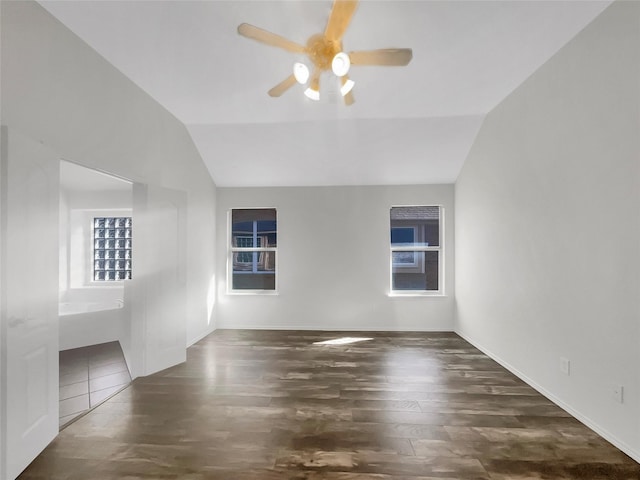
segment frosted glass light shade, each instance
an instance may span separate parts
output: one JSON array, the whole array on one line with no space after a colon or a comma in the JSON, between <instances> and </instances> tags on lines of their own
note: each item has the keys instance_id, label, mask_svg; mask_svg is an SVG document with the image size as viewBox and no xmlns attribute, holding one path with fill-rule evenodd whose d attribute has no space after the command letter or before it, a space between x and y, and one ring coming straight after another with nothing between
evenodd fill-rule
<instances>
[{"instance_id":1,"label":"frosted glass light shade","mask_svg":"<svg viewBox=\"0 0 640 480\"><path fill-rule=\"evenodd\" d=\"M320 100L320 94L318 90L315 90L311 88L307 88L304 92L304 95L311 99L311 100L318 101Z\"/></svg>"},{"instance_id":2,"label":"frosted glass light shade","mask_svg":"<svg viewBox=\"0 0 640 480\"><path fill-rule=\"evenodd\" d=\"M310 73L308 67L304 63L296 62L293 68L293 74L296 80L300 84L304 84L308 81Z\"/></svg>"},{"instance_id":3,"label":"frosted glass light shade","mask_svg":"<svg viewBox=\"0 0 640 480\"><path fill-rule=\"evenodd\" d=\"M355 84L354 80L348 79L342 86L340 90L341 94L343 97L349 93L353 88Z\"/></svg>"},{"instance_id":4,"label":"frosted glass light shade","mask_svg":"<svg viewBox=\"0 0 640 480\"><path fill-rule=\"evenodd\" d=\"M350 60L348 55L343 52L338 52L334 57L332 61L332 70L335 75L339 77L342 77L348 73L350 66Z\"/></svg>"}]
</instances>

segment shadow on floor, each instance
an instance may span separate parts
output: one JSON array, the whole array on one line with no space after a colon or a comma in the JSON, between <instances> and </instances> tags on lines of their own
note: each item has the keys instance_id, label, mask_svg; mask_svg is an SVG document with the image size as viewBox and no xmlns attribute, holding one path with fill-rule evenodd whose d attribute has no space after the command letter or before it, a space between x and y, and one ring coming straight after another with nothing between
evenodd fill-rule
<instances>
[{"instance_id":1,"label":"shadow on floor","mask_svg":"<svg viewBox=\"0 0 640 480\"><path fill-rule=\"evenodd\" d=\"M107 343L61 351L59 353L59 424L61 429L79 417L128 385L132 380L119 342L115 341Z\"/></svg>"}]
</instances>

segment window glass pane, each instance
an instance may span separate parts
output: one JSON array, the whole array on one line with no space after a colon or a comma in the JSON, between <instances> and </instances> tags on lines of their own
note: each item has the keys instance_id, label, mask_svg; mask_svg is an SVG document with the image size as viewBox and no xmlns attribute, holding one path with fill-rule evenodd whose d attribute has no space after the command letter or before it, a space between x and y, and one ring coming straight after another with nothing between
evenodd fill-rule
<instances>
[{"instance_id":1,"label":"window glass pane","mask_svg":"<svg viewBox=\"0 0 640 480\"><path fill-rule=\"evenodd\" d=\"M94 281L115 281L127 279L131 279L131 248L132 224L131 217L103 217L93 219L94 233Z\"/></svg>"},{"instance_id":2,"label":"window glass pane","mask_svg":"<svg viewBox=\"0 0 640 480\"><path fill-rule=\"evenodd\" d=\"M414 227L391 227L391 241L392 245L403 245L410 246L414 245L416 231Z\"/></svg>"},{"instance_id":3,"label":"window glass pane","mask_svg":"<svg viewBox=\"0 0 640 480\"><path fill-rule=\"evenodd\" d=\"M276 252L268 251L250 251L246 252L233 252L233 273L242 272L275 272L275 258Z\"/></svg>"},{"instance_id":4,"label":"window glass pane","mask_svg":"<svg viewBox=\"0 0 640 480\"><path fill-rule=\"evenodd\" d=\"M404 251L402 252L392 252L393 265L392 268L392 290L418 291L438 291L438 270L439 252L435 251Z\"/></svg>"},{"instance_id":5,"label":"window glass pane","mask_svg":"<svg viewBox=\"0 0 640 480\"><path fill-rule=\"evenodd\" d=\"M439 246L439 240L440 208L437 206L412 206L408 207L392 207L390 212L391 238L391 242L392 246Z\"/></svg>"},{"instance_id":6,"label":"window glass pane","mask_svg":"<svg viewBox=\"0 0 640 480\"><path fill-rule=\"evenodd\" d=\"M417 265L417 261L418 257L416 256L414 251L394 251L392 253L393 265L401 267L413 266Z\"/></svg>"},{"instance_id":7,"label":"window glass pane","mask_svg":"<svg viewBox=\"0 0 640 480\"><path fill-rule=\"evenodd\" d=\"M243 248L264 248L277 246L277 222L275 209L234 209L232 212L232 246Z\"/></svg>"},{"instance_id":8,"label":"window glass pane","mask_svg":"<svg viewBox=\"0 0 640 480\"><path fill-rule=\"evenodd\" d=\"M276 252L252 251L254 252L233 252L232 289L271 290L275 290L275 268Z\"/></svg>"}]
</instances>

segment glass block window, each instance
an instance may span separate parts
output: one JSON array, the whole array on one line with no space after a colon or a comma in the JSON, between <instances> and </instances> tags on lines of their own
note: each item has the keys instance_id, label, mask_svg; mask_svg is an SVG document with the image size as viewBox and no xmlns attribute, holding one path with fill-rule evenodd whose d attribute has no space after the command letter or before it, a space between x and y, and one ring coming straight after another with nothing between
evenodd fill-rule
<instances>
[{"instance_id":1,"label":"glass block window","mask_svg":"<svg viewBox=\"0 0 640 480\"><path fill-rule=\"evenodd\" d=\"M94 254L93 281L118 281L132 278L132 217L95 217L93 223L93 232Z\"/></svg>"},{"instance_id":2,"label":"glass block window","mask_svg":"<svg viewBox=\"0 0 640 480\"><path fill-rule=\"evenodd\" d=\"M276 291L277 219L276 209L267 208L261 209L235 209L231 210L230 261L230 285L232 291Z\"/></svg>"},{"instance_id":3,"label":"glass block window","mask_svg":"<svg viewBox=\"0 0 640 480\"><path fill-rule=\"evenodd\" d=\"M442 293L442 238L442 209L438 206L404 206L402 207L392 207L390 212L391 288L392 292L409 292Z\"/></svg>"}]
</instances>

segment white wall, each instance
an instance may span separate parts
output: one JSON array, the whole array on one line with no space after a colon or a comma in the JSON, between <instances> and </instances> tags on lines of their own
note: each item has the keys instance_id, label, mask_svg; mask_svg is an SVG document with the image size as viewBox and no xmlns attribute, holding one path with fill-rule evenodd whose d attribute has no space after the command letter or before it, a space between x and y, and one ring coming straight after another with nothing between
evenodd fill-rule
<instances>
[{"instance_id":1,"label":"white wall","mask_svg":"<svg viewBox=\"0 0 640 480\"><path fill-rule=\"evenodd\" d=\"M115 282L94 284L91 280L93 267L92 242L93 233L91 227L94 216L132 216L132 188L115 191L104 190L82 191L60 188L60 296L60 302L76 304L97 303L105 304L102 310L71 314L60 314L59 319L59 349L63 350L113 341L119 341L128 362L131 357L131 337L129 325L130 305L115 309L116 301L124 298L124 282ZM66 311L63 306L59 312Z\"/></svg>"},{"instance_id":2,"label":"white wall","mask_svg":"<svg viewBox=\"0 0 640 480\"><path fill-rule=\"evenodd\" d=\"M89 197L86 202L79 200L77 195L71 195L73 208L82 205L91 205L93 209L70 208L66 214L68 219L65 241L69 247L65 257L66 263L60 262L61 277L64 271L68 284L61 284L61 303L79 304L94 303L104 304L102 310L69 315L61 314L59 318L59 332L60 350L104 343L117 340L123 345L130 345L130 332L128 328L128 308L114 308L118 301L123 301L124 297L125 282L114 282L94 284L90 281L92 272L91 225L94 216L131 216L131 208L118 210L98 209L99 205L118 205L111 197L123 197L123 192L112 195L108 192L95 192L90 195L85 194L80 197ZM130 352L126 351L125 358L130 359ZM127 201L131 207L131 192Z\"/></svg>"},{"instance_id":3,"label":"white wall","mask_svg":"<svg viewBox=\"0 0 640 480\"><path fill-rule=\"evenodd\" d=\"M66 191L61 188L60 192L59 215L59 299L61 301L65 298L69 288L70 283L69 276L70 267L69 263L70 237L70 229L69 224L70 210Z\"/></svg>"},{"instance_id":4,"label":"white wall","mask_svg":"<svg viewBox=\"0 0 640 480\"><path fill-rule=\"evenodd\" d=\"M488 115L455 186L456 218L456 330L640 461L640 31L640 2L616 2ZM624 404L618 404L611 396L614 385L624 385ZM560 356L570 360L570 376L560 373Z\"/></svg>"},{"instance_id":5,"label":"white wall","mask_svg":"<svg viewBox=\"0 0 640 480\"><path fill-rule=\"evenodd\" d=\"M453 185L434 186L359 187L218 188L218 327L228 328L360 330L453 330ZM394 205L443 205L445 221L445 297L390 297L390 241L389 208ZM278 217L278 295L227 295L226 268L228 237L227 219L230 208L276 207Z\"/></svg>"},{"instance_id":6,"label":"white wall","mask_svg":"<svg viewBox=\"0 0 640 480\"><path fill-rule=\"evenodd\" d=\"M210 284L215 272L215 187L185 127L168 112L44 10L36 2L2 2L2 123L47 146L62 158L138 182L186 191L188 195L187 320L187 343L191 343L214 329Z\"/></svg>"},{"instance_id":7,"label":"white wall","mask_svg":"<svg viewBox=\"0 0 640 480\"><path fill-rule=\"evenodd\" d=\"M186 304L188 308L186 318L176 317L185 336L185 345L205 335L215 328L215 319L209 309L211 280L215 272L215 187L185 127L174 117L38 5L32 1L4 2L0 3L1 120L15 138L23 138L7 155L9 165L29 155L34 144L51 153L46 159L52 163L57 179L59 159L64 159L143 184L184 191L188 199L187 212ZM32 459L43 444L30 438L30 448L19 458L7 449L26 438L6 423L6 419L14 418L20 407L13 397L10 409L2 410L2 459L6 460L9 451L14 459L8 476L0 471L0 476L13 478ZM52 293L57 300L59 289L58 252L58 235L48 238L56 253L56 261L42 266L34 291ZM57 392L57 356L53 356L46 369L47 377L34 380L34 389L47 388ZM24 375L9 366L1 377L3 397L7 397L6 378ZM2 209L3 218L19 216L20 205L5 204ZM4 268L3 292L7 292L16 273ZM58 351L57 320L51 330L53 351ZM37 176L39 166L25 165L24 177ZM154 271L136 271L141 278L157 276L158 262ZM52 398L46 406L51 413L57 410L57 398ZM31 212L34 219L39 214L50 216L46 210ZM7 259L20 253L2 250ZM42 435L38 440L48 442L51 437ZM57 319L57 311L50 312ZM3 334L5 344L8 336Z\"/></svg>"},{"instance_id":8,"label":"white wall","mask_svg":"<svg viewBox=\"0 0 640 480\"><path fill-rule=\"evenodd\" d=\"M91 345L95 345L113 341L119 341L128 363L131 357L130 344L131 346L128 309L123 307L115 309L65 315L59 317L59 351Z\"/></svg>"}]
</instances>

